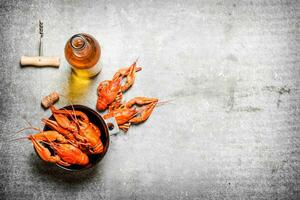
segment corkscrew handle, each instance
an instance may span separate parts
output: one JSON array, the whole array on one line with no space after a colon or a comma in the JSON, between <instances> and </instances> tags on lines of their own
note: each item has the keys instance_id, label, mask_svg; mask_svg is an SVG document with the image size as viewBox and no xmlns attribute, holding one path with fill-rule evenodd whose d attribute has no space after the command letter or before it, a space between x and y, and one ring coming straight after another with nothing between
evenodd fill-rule
<instances>
[{"instance_id":1,"label":"corkscrew handle","mask_svg":"<svg viewBox=\"0 0 300 200\"><path fill-rule=\"evenodd\" d=\"M47 66L56 67L58 68L60 64L60 58L58 57L34 57L22 56L21 59L21 65L24 66L33 66L42 67Z\"/></svg>"}]
</instances>

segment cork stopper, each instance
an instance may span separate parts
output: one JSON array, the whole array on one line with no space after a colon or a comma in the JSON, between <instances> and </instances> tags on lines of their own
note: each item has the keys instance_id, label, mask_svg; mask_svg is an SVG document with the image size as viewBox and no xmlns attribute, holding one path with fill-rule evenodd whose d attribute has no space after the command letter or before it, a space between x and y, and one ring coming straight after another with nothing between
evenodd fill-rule
<instances>
[{"instance_id":1,"label":"cork stopper","mask_svg":"<svg viewBox=\"0 0 300 200\"><path fill-rule=\"evenodd\" d=\"M44 108L48 108L55 103L55 102L59 100L59 94L57 92L53 92L43 98L41 102L41 103Z\"/></svg>"}]
</instances>

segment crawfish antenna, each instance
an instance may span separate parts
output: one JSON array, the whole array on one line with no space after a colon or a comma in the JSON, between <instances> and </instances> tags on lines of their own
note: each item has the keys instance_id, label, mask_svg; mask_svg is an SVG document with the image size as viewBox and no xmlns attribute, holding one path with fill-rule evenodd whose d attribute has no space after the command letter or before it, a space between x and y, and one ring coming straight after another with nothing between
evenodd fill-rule
<instances>
[{"instance_id":1,"label":"crawfish antenna","mask_svg":"<svg viewBox=\"0 0 300 200\"><path fill-rule=\"evenodd\" d=\"M12 139L6 141L9 142L11 142L20 140L25 139L29 139L29 137L27 136L25 137L16 138Z\"/></svg>"},{"instance_id":2,"label":"crawfish antenna","mask_svg":"<svg viewBox=\"0 0 300 200\"><path fill-rule=\"evenodd\" d=\"M172 102L176 99L171 99L163 101L158 101L157 106L161 106L168 103Z\"/></svg>"},{"instance_id":3,"label":"crawfish antenna","mask_svg":"<svg viewBox=\"0 0 300 200\"><path fill-rule=\"evenodd\" d=\"M25 130L35 130L41 132L41 129L39 128L37 128L33 126L32 125L30 122L25 119L24 120L28 125L28 127L26 127L16 132L17 133L19 133Z\"/></svg>"},{"instance_id":4,"label":"crawfish antenna","mask_svg":"<svg viewBox=\"0 0 300 200\"><path fill-rule=\"evenodd\" d=\"M134 62L135 63L137 63L139 59L139 55Z\"/></svg>"}]
</instances>

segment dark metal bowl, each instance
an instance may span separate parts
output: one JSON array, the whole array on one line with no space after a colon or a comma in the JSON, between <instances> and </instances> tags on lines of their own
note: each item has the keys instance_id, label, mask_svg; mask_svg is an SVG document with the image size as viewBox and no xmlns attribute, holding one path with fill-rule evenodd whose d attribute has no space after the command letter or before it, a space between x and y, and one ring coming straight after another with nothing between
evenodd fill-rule
<instances>
[{"instance_id":1,"label":"dark metal bowl","mask_svg":"<svg viewBox=\"0 0 300 200\"><path fill-rule=\"evenodd\" d=\"M103 144L104 148L103 152L99 154L89 155L88 156L90 161L88 165L82 166L78 165L74 165L68 166L68 167L57 164L56 165L61 168L65 170L72 171L79 171L91 168L101 161L101 160L105 155L108 149L109 145L109 133L108 128L104 120L97 112L90 108L82 105L73 105L74 109L77 110L84 112L89 118L89 120L99 128L101 132L101 134L100 138ZM72 106L66 106L62 108L61 109L73 110ZM46 131L51 130L48 126L44 126L44 131ZM49 118L49 119L54 120L54 116L52 114ZM49 148L49 149L53 154L53 150L48 147L50 146L44 145Z\"/></svg>"}]
</instances>

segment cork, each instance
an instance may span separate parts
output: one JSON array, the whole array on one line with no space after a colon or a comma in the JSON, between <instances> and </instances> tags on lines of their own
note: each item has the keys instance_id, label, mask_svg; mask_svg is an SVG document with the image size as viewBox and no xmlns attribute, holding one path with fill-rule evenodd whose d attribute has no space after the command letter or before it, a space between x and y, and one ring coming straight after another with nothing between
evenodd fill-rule
<instances>
[{"instance_id":1,"label":"cork","mask_svg":"<svg viewBox=\"0 0 300 200\"><path fill-rule=\"evenodd\" d=\"M43 98L41 102L41 103L44 108L48 108L55 103L55 102L59 100L59 94L57 92L53 92Z\"/></svg>"}]
</instances>

